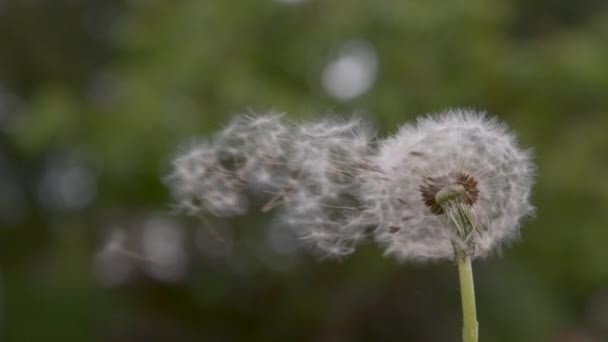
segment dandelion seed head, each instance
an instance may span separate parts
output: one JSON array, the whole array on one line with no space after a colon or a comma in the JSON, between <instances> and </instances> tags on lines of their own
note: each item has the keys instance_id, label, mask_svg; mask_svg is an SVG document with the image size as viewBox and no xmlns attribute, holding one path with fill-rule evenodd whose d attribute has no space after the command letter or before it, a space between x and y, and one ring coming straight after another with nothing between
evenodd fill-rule
<instances>
[{"instance_id":1,"label":"dandelion seed head","mask_svg":"<svg viewBox=\"0 0 608 342\"><path fill-rule=\"evenodd\" d=\"M533 183L534 169L530 151L519 148L514 136L505 125L483 113L467 110L449 110L442 113L419 119L416 124L403 126L396 135L384 141L380 146L378 155L373 159L373 164L381 170L381 176L366 175L362 188L362 196L367 204L366 212L377 219L378 227L375 233L376 239L386 247L386 253L402 259L428 259L451 258L454 252L451 243L471 244L476 247L470 252L474 257L485 256L501 244L517 237L521 219L532 213L533 208L529 201L530 189ZM470 237L475 241L460 241L446 226L442 208L435 202L435 197L441 189L454 184L461 185L464 191L461 201L470 206L479 231Z\"/></svg>"}]
</instances>

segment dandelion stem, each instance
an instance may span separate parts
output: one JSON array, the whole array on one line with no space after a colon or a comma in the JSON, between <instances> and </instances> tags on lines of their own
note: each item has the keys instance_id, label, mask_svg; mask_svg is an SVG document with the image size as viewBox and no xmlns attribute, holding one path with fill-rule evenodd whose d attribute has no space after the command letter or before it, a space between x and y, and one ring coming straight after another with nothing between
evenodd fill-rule
<instances>
[{"instance_id":1,"label":"dandelion stem","mask_svg":"<svg viewBox=\"0 0 608 342\"><path fill-rule=\"evenodd\" d=\"M454 232L457 237L452 242L459 270L459 274L461 297L461 301L463 316L463 342L478 342L478 327L473 274L470 253L470 247L467 243L471 237L476 231L476 225L469 207L460 201L460 199L466 189L460 184L454 184L443 188L437 192L435 199L444 211L447 224Z\"/></svg>"},{"instance_id":2,"label":"dandelion stem","mask_svg":"<svg viewBox=\"0 0 608 342\"><path fill-rule=\"evenodd\" d=\"M463 253L458 253L457 257L459 273L462 309L463 315L463 342L478 342L478 328L474 284L471 258Z\"/></svg>"}]
</instances>

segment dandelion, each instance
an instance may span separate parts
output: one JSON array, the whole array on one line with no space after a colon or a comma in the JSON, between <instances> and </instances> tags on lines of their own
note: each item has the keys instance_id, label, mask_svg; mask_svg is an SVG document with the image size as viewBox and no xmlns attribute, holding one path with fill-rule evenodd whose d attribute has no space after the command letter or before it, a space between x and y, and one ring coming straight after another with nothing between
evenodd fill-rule
<instances>
[{"instance_id":1,"label":"dandelion","mask_svg":"<svg viewBox=\"0 0 608 342\"><path fill-rule=\"evenodd\" d=\"M247 210L248 195L253 194L266 199L261 211L279 211L278 220L295 231L301 240L315 247L325 256L342 256L352 253L359 242L371 235L383 248L386 254L403 261L420 261L456 258L459 267L464 323L463 337L466 342L477 341L477 325L471 260L485 256L518 237L521 220L534 212L529 198L535 171L530 150L520 148L513 133L504 124L479 111L456 109L418 119L416 123L403 125L394 136L378 141L369 125L357 118L341 120L336 119L304 122L286 122L280 114L237 117L209 140L197 143L177 155L173 162L173 170L165 179L177 202L176 207L190 215L228 216L242 214Z\"/></svg>"},{"instance_id":2,"label":"dandelion","mask_svg":"<svg viewBox=\"0 0 608 342\"><path fill-rule=\"evenodd\" d=\"M367 204L366 214L375 219L377 227L374 233L376 240L385 247L385 253L401 260L457 259L460 274L464 321L464 341L477 341L477 329L471 259L486 256L502 244L517 237L521 219L534 211L529 199L534 173L530 150L519 149L514 135L502 123L479 112L467 110L449 110L437 115L421 118L414 124L405 124L396 135L382 142L377 155L372 158L372 162L380 171L381 176L363 175L362 198Z\"/></svg>"},{"instance_id":3,"label":"dandelion","mask_svg":"<svg viewBox=\"0 0 608 342\"><path fill-rule=\"evenodd\" d=\"M383 142L372 162L381 172L382 177L364 177L362 197L368 204L367 212L377 219L376 239L385 247L385 252L402 260L412 259L417 260L453 258L455 248L474 258L485 256L502 244L517 238L521 219L534 211L529 199L534 172L530 151L519 148L514 135L501 123L495 119L488 118L485 114L467 110L449 110L438 115L421 118L414 124L407 124L400 128L397 134ZM456 222L454 210L460 215L465 210L475 224L473 229L446 229L446 219ZM453 191L454 200L446 200Z\"/></svg>"}]
</instances>

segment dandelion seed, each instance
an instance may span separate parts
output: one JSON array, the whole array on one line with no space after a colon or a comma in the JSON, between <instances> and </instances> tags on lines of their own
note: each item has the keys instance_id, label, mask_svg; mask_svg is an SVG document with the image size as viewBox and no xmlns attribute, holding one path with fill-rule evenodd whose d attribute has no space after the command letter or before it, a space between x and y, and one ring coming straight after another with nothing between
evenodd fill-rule
<instances>
[{"instance_id":1,"label":"dandelion seed","mask_svg":"<svg viewBox=\"0 0 608 342\"><path fill-rule=\"evenodd\" d=\"M270 114L262 117L245 116L235 118L222 130L213 136L211 140L193 144L179 154L173 161L173 170L165 179L176 201L176 208L192 216L211 214L217 216L229 216L243 214L247 208L247 199L244 192L249 187L254 187L258 190L275 187L281 187L284 181L281 168L273 167L272 163L279 163L283 158L287 129L281 121L281 114Z\"/></svg>"},{"instance_id":2,"label":"dandelion seed","mask_svg":"<svg viewBox=\"0 0 608 342\"><path fill-rule=\"evenodd\" d=\"M280 219L306 241L332 255L338 252L342 254L353 250L352 245L361 238L364 227L359 217L359 171L364 170L370 171L373 167L367 160L374 137L372 130L361 120L356 118L341 120L336 119L295 123L282 121L282 115L270 114L261 116L238 116L208 141L196 144L185 150L174 159L172 173L165 178L177 202L177 209L194 216L228 216L243 214L247 208L247 193L254 193L267 198L260 211L278 210Z\"/></svg>"},{"instance_id":3,"label":"dandelion seed","mask_svg":"<svg viewBox=\"0 0 608 342\"><path fill-rule=\"evenodd\" d=\"M364 237L365 224L360 218L360 204L359 198L360 186L358 174L368 165L367 158L372 150L371 143L375 137L370 128L358 118L348 120L324 120L317 122L306 122L296 126L289 164L300 170L300 180L284 206L282 215L283 221L291 226L301 238L313 246L325 256L340 256L352 253L356 244ZM294 217L310 218L315 217L314 221L303 219L294 221Z\"/></svg>"}]
</instances>

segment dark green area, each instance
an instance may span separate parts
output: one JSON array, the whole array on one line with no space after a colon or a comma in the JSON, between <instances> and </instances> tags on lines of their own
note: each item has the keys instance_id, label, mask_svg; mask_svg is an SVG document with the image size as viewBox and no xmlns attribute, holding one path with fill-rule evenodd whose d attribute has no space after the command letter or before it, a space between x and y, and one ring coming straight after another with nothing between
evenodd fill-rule
<instances>
[{"instance_id":1,"label":"dark green area","mask_svg":"<svg viewBox=\"0 0 608 342\"><path fill-rule=\"evenodd\" d=\"M0 341L457 341L461 333L457 269L448 262L420 265L395 263L370 244L343 261L319 261L305 249L291 255L272 250L266 238L273 221L260 215L209 222L170 216L170 197L160 180L169 168L171 157L181 142L216 130L235 113L275 109L296 118L321 113L366 113L384 135L396 130L399 124L420 114L455 106L481 107L496 114L518 132L523 145L534 147L539 170L534 196L538 216L525 222L520 240L497 255L475 262L481 342L608 341L608 184L603 184L608 171L608 7L605 1L493 1L381 0L353 1L307 0L293 5L272 0L92 1L0 0ZM118 260L133 267L130 276L110 287L97 261L107 236L118 229L128 235L128 245L139 254L139 238L153 221L182 227L184 271L172 281L146 271L152 262L132 257ZM332 98L321 87L321 73L341 43L353 39L366 40L378 54L378 77L369 92L345 102ZM231 249L230 255L214 257L200 240L219 250ZM61 204L64 196L72 196L71 205Z\"/></svg>"}]
</instances>

